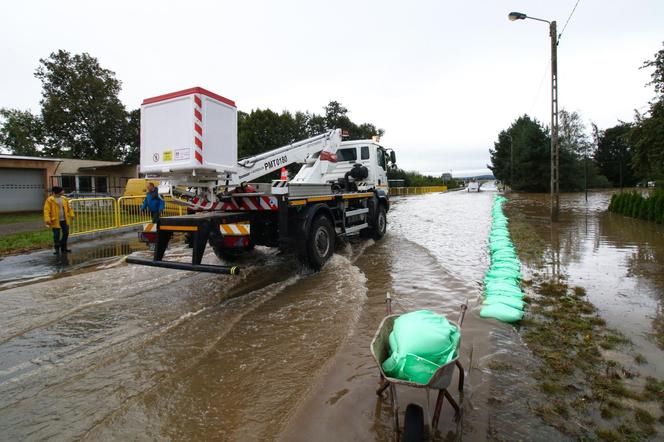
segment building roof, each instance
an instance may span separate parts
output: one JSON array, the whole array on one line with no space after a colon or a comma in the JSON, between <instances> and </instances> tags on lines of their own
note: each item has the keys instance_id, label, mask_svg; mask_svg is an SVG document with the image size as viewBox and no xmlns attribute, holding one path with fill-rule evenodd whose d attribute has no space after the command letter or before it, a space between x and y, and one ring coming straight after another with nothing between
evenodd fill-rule
<instances>
[{"instance_id":1,"label":"building roof","mask_svg":"<svg viewBox=\"0 0 664 442\"><path fill-rule=\"evenodd\" d=\"M113 166L119 166L124 164L118 161L103 161L91 160L69 159L63 159L58 169L58 173L63 174L75 174L81 170L93 170L106 167Z\"/></svg>"},{"instance_id":2,"label":"building roof","mask_svg":"<svg viewBox=\"0 0 664 442\"><path fill-rule=\"evenodd\" d=\"M0 159L21 160L40 161L44 161L59 162L63 161L62 159L52 158L37 157L25 156L10 155L6 154L0 154Z\"/></svg>"}]
</instances>

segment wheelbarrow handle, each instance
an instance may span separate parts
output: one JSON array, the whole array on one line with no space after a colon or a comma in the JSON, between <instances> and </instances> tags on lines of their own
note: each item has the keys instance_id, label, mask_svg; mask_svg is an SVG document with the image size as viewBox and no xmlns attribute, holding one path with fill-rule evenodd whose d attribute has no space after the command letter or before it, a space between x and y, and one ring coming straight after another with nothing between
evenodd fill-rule
<instances>
[{"instance_id":1,"label":"wheelbarrow handle","mask_svg":"<svg viewBox=\"0 0 664 442\"><path fill-rule=\"evenodd\" d=\"M461 305L460 310L460 312L458 322L459 327L461 327L463 323L467 309L468 309L468 301L467 298L465 303Z\"/></svg>"},{"instance_id":2,"label":"wheelbarrow handle","mask_svg":"<svg viewBox=\"0 0 664 442\"><path fill-rule=\"evenodd\" d=\"M386 303L387 315L391 315L392 313L392 306L391 308L392 300L391 295L388 291L386 295Z\"/></svg>"}]
</instances>

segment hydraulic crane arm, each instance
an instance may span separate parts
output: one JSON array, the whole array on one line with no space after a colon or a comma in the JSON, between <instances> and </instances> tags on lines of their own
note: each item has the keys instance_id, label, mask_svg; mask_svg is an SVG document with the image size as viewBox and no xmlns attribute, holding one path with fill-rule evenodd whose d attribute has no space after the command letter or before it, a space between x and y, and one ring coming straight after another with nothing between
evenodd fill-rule
<instances>
[{"instance_id":1,"label":"hydraulic crane arm","mask_svg":"<svg viewBox=\"0 0 664 442\"><path fill-rule=\"evenodd\" d=\"M341 142L341 129L334 129L320 135L284 146L272 150L258 155L240 160L236 169L233 179L234 184L238 184L251 181L268 174L281 168L296 163L303 163L314 154L322 151L326 151L335 154Z\"/></svg>"}]
</instances>

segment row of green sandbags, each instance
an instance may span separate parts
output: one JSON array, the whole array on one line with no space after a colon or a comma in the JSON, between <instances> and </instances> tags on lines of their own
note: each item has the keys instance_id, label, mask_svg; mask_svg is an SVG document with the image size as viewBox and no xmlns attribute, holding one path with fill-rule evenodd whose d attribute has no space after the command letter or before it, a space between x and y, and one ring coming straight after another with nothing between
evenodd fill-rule
<instances>
[{"instance_id":1,"label":"row of green sandbags","mask_svg":"<svg viewBox=\"0 0 664 442\"><path fill-rule=\"evenodd\" d=\"M498 194L494 200L492 208L492 224L489 239L489 247L491 263L484 280L484 297L483 306L480 312L480 316L486 318L494 318L506 322L515 322L522 319L525 302L523 300L524 295L520 288L521 273L519 261L508 231L508 220L502 209L502 204L507 200Z\"/></svg>"}]
</instances>

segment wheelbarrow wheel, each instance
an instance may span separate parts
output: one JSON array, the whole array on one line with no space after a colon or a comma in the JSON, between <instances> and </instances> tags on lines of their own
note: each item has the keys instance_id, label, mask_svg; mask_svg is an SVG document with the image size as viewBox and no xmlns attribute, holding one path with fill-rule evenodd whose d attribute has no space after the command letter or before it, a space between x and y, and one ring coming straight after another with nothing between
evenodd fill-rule
<instances>
[{"instance_id":1,"label":"wheelbarrow wheel","mask_svg":"<svg viewBox=\"0 0 664 442\"><path fill-rule=\"evenodd\" d=\"M420 442L424 440L424 415L423 410L420 406L411 403L406 407L403 437L403 442Z\"/></svg>"}]
</instances>

